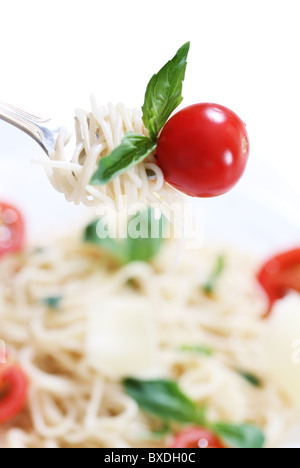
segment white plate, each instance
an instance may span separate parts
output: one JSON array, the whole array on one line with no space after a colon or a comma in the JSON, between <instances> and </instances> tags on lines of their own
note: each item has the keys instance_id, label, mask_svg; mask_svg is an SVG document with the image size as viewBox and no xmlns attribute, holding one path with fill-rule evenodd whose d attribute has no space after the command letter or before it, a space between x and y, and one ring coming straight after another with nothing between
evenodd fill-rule
<instances>
[{"instance_id":1,"label":"white plate","mask_svg":"<svg viewBox=\"0 0 300 468\"><path fill-rule=\"evenodd\" d=\"M254 253L264 258L274 252L300 244L300 216L298 211L299 201L298 196L292 192L279 175L263 164L258 157L253 157L242 181L231 193L219 198L200 201L200 205L204 206L204 215L205 238L206 242L217 241L230 243ZM56 235L62 231L67 232L74 228L78 222L82 224L84 218L89 219L91 214L84 206L77 207L66 202L63 195L56 193L48 181L42 167L31 163L31 159L37 159L47 157L36 143L19 131L0 121L0 199L14 203L20 207L26 218L28 229L28 239L30 243L37 242L41 244L45 242L45 236ZM291 447L299 447L300 430L296 429L284 445Z\"/></svg>"}]
</instances>

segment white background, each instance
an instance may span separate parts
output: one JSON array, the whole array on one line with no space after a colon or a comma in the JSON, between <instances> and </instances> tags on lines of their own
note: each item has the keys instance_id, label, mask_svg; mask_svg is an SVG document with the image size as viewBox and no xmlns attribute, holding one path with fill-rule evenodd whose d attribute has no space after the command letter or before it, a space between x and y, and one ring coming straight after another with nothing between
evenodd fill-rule
<instances>
[{"instance_id":1,"label":"white background","mask_svg":"<svg viewBox=\"0 0 300 468\"><path fill-rule=\"evenodd\" d=\"M99 103L123 101L128 107L142 106L146 85L150 78L176 51L185 41L192 41L183 93L185 105L203 101L217 102L231 108L246 122L250 138L251 150L250 164L245 176L233 193L243 192L249 194L259 203L273 208L299 228L300 220L298 209L300 198L300 147L299 143L300 117L300 53L299 0L153 0L145 2L136 0L25 0L1 1L0 50L1 63L0 84L0 100L8 102L42 117L51 117L69 126L73 126L73 112L75 107L89 108L89 95L95 91ZM42 198L53 217L52 202L64 203L63 198L52 191L43 198L41 190L49 184L41 169L29 165L31 157L41 158L45 157L38 145L0 120L0 173L9 164L16 164L11 182L5 175L0 180L0 195L7 193L12 199L17 188L30 192L30 205L34 206ZM262 226L255 236L253 231L249 237L256 243L264 235L267 241L271 234L265 228L269 223L262 212L257 219L252 213L251 225ZM224 214L223 200L208 201L208 212L220 204L220 212ZM34 224L41 223L35 213L28 212ZM283 223L275 228L277 234L284 229ZM33 180L24 180L23 169L27 174ZM284 232L286 245L292 241ZM281 247L283 243L280 238L275 247ZM239 206L239 213L246 210ZM238 233L238 240L244 237Z\"/></svg>"}]
</instances>

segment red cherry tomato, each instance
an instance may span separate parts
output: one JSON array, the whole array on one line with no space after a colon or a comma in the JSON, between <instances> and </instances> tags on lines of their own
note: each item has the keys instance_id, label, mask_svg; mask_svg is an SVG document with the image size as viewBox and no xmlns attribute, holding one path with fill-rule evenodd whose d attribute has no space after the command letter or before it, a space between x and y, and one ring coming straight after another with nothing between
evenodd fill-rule
<instances>
[{"instance_id":1,"label":"red cherry tomato","mask_svg":"<svg viewBox=\"0 0 300 468\"><path fill-rule=\"evenodd\" d=\"M164 126L158 141L157 152L157 162L164 174L166 181L180 191L195 197L212 197L221 195L229 191L238 181L244 172L249 154L249 140L245 125L235 113L223 106L210 103L203 103L187 107L173 116Z\"/></svg>"},{"instance_id":2,"label":"red cherry tomato","mask_svg":"<svg viewBox=\"0 0 300 468\"><path fill-rule=\"evenodd\" d=\"M225 448L219 439L211 432L205 429L201 428L188 428L177 435L173 444L172 443L172 448L213 448L218 449Z\"/></svg>"},{"instance_id":3,"label":"red cherry tomato","mask_svg":"<svg viewBox=\"0 0 300 468\"><path fill-rule=\"evenodd\" d=\"M21 368L16 365L11 365L0 365L0 424L3 424L11 420L21 412L25 405L27 398L28 383L25 375Z\"/></svg>"},{"instance_id":4,"label":"red cherry tomato","mask_svg":"<svg viewBox=\"0 0 300 468\"><path fill-rule=\"evenodd\" d=\"M288 291L293 290L300 292L300 248L288 251L275 256L267 261L261 268L257 276L259 282L267 294L269 299L269 308L267 314L268 316L276 300L281 299Z\"/></svg>"},{"instance_id":5,"label":"red cherry tomato","mask_svg":"<svg viewBox=\"0 0 300 468\"><path fill-rule=\"evenodd\" d=\"M22 217L20 213L15 207L5 203L0 203L0 257L6 254L20 250L23 246L25 230L24 226L24 222Z\"/></svg>"}]
</instances>

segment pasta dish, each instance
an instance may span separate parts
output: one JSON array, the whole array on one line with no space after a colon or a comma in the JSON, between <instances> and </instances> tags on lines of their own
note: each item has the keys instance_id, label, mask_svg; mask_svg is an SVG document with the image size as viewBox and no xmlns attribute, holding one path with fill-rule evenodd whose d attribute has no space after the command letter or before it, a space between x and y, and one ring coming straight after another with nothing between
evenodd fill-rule
<instances>
[{"instance_id":1,"label":"pasta dish","mask_svg":"<svg viewBox=\"0 0 300 468\"><path fill-rule=\"evenodd\" d=\"M143 411L122 383L126 378L175 380L184 394L199 407L205 407L209 421L225 421L232 424L251 423L263 432L268 447L278 445L291 417L291 406L287 397L267 375L261 337L266 300L254 278L256 263L240 252L208 248L197 252L187 250L178 269L173 268L175 245L170 242L165 243L160 254L150 262L136 261L121 266L101 248L78 238L70 238L0 261L0 336L6 342L8 355L20 364L30 382L28 402L23 412L11 423L4 425L6 447L167 447L181 426L177 419L165 425L163 417ZM210 275L222 255L222 264L218 277Z\"/></svg>"}]
</instances>

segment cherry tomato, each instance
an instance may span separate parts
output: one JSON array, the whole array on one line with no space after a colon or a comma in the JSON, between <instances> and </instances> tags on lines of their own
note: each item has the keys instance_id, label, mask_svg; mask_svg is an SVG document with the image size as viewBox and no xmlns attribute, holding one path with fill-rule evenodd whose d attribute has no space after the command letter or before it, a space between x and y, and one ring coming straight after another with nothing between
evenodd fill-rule
<instances>
[{"instance_id":1,"label":"cherry tomato","mask_svg":"<svg viewBox=\"0 0 300 468\"><path fill-rule=\"evenodd\" d=\"M15 207L5 203L0 202L0 257L6 254L20 250L23 246L25 230L24 226L24 222L22 217L20 213Z\"/></svg>"},{"instance_id":2,"label":"cherry tomato","mask_svg":"<svg viewBox=\"0 0 300 468\"><path fill-rule=\"evenodd\" d=\"M212 197L221 195L227 192L238 182L245 170L249 154L249 140L245 125L235 113L223 106L210 103L201 103L186 108L174 115L164 126L158 141L157 152L157 162L164 174L165 180L180 191L195 197Z\"/></svg>"},{"instance_id":3,"label":"cherry tomato","mask_svg":"<svg viewBox=\"0 0 300 468\"><path fill-rule=\"evenodd\" d=\"M277 255L267 261L261 268L257 276L259 282L264 289L268 296L269 302L269 308L266 316L270 313L275 301L284 297L288 291L293 290L300 292L300 247Z\"/></svg>"},{"instance_id":4,"label":"cherry tomato","mask_svg":"<svg viewBox=\"0 0 300 468\"><path fill-rule=\"evenodd\" d=\"M4 424L12 419L20 413L24 407L27 399L28 382L24 373L20 367L16 365L9 365L0 365L0 424Z\"/></svg>"},{"instance_id":5,"label":"cherry tomato","mask_svg":"<svg viewBox=\"0 0 300 468\"><path fill-rule=\"evenodd\" d=\"M205 448L218 449L225 448L219 439L211 432L206 429L192 427L194 428L189 428L183 431L177 435L173 444L172 443L172 448Z\"/></svg>"}]
</instances>

